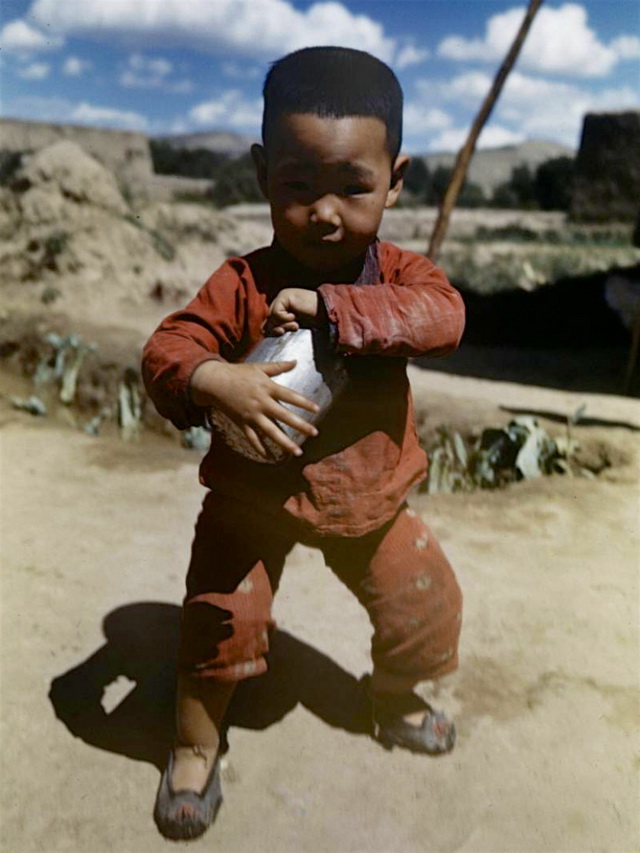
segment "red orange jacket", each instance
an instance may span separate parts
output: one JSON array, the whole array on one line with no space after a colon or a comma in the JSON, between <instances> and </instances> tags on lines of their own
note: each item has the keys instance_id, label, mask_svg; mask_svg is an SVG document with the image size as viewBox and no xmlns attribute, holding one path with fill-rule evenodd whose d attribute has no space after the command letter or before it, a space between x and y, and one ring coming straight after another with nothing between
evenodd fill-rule
<instances>
[{"instance_id":1,"label":"red orange jacket","mask_svg":"<svg viewBox=\"0 0 640 853\"><path fill-rule=\"evenodd\" d=\"M384 242L376 242L376 283L359 286L349 283L322 283L275 244L241 257L229 258L209 279L186 308L167 317L149 339L143 351L143 376L147 390L160 413L181 429L205 423L205 412L189 400L189 380L196 367L209 358L237 362L259 341L271 300L284 287L312 287L318 290L336 334L336 350L346 354L351 383L319 426L320 434L304 443L304 455L276 466L252 462L230 450L214 431L211 447L200 467L200 481L209 488L293 517L321 535L359 536L376 529L393 517L412 486L426 475L427 459L418 442L406 366L408 356L443 356L457 348L464 326L463 300L441 271L423 256Z\"/></svg>"}]
</instances>

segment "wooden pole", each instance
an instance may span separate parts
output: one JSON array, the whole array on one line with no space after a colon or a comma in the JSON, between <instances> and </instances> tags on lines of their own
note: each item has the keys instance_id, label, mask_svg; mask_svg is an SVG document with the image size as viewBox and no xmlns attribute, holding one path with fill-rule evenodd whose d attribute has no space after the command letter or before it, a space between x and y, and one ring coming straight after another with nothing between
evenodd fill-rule
<instances>
[{"instance_id":1,"label":"wooden pole","mask_svg":"<svg viewBox=\"0 0 640 853\"><path fill-rule=\"evenodd\" d=\"M448 227L450 217L465 179L469 162L473 154L477 140L498 98L507 77L515 62L535 16L543 0L531 0L518 32L510 49L495 77L492 85L472 125L465 143L458 153L450 182L440 206L438 218L432 234L427 254L435 262L437 258Z\"/></svg>"}]
</instances>

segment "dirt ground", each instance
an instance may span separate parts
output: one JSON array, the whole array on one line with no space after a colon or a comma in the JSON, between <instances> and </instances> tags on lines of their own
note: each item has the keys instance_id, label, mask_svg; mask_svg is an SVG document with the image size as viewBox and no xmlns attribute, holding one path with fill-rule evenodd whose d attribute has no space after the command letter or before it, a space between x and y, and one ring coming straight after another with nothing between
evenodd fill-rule
<instances>
[{"instance_id":1,"label":"dirt ground","mask_svg":"<svg viewBox=\"0 0 640 853\"><path fill-rule=\"evenodd\" d=\"M268 674L246 685L233 710L224 775L225 802L214 827L190 849L250 853L418 853L632 852L639 849L638 654L640 650L637 450L640 408L636 400L568 393L411 370L419 414L424 422L491 423L509 416L501 407L546 413L541 422L549 427L587 401L588 426L578 428L579 439L606 445L615 464L595 480L555 477L473 495L414 495L413 506L430 522L456 568L466 599L460 670L440 684L435 702L456 717L460 737L454 753L439 760L384 750L369 737L358 679L368 668L369 627L364 613L311 549L299 547L291 554L276 605L279 626ZM194 518L203 493L196 478L197 455L151 434L135 444L108 437L93 438L53 420L32 418L0 400L2 483L2 772L0 849L12 852L153 853L172 847L157 832L150 813L171 733L174 646L183 578Z\"/></svg>"}]
</instances>

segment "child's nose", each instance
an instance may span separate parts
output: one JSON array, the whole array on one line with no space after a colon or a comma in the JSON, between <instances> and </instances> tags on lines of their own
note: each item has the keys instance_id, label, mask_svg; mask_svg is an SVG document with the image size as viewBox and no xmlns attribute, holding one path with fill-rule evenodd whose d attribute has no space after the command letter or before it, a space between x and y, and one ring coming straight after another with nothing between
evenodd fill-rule
<instances>
[{"instance_id":1,"label":"child's nose","mask_svg":"<svg viewBox=\"0 0 640 853\"><path fill-rule=\"evenodd\" d=\"M310 213L310 219L313 224L322 225L329 225L333 228L338 228L341 223L338 200L334 195L325 195L315 200Z\"/></svg>"}]
</instances>

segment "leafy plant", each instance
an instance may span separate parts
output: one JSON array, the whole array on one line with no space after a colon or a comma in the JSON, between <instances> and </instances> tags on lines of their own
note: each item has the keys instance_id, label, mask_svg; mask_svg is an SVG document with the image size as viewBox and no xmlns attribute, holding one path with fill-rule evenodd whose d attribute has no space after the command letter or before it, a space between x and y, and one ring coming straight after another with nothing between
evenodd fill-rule
<instances>
[{"instance_id":1,"label":"leafy plant","mask_svg":"<svg viewBox=\"0 0 640 853\"><path fill-rule=\"evenodd\" d=\"M572 433L573 428L584 415L584 406L567 419L566 434L556 439L549 436L532 416L522 416L514 419L505 427L487 427L478 436L465 439L459 432L445 425L438 428L435 440L428 450L430 464L428 480L422 488L430 493L472 492L476 490L501 488L512 482L560 473L570 475L593 477L594 472L578 462L577 455L579 446Z\"/></svg>"}]
</instances>

